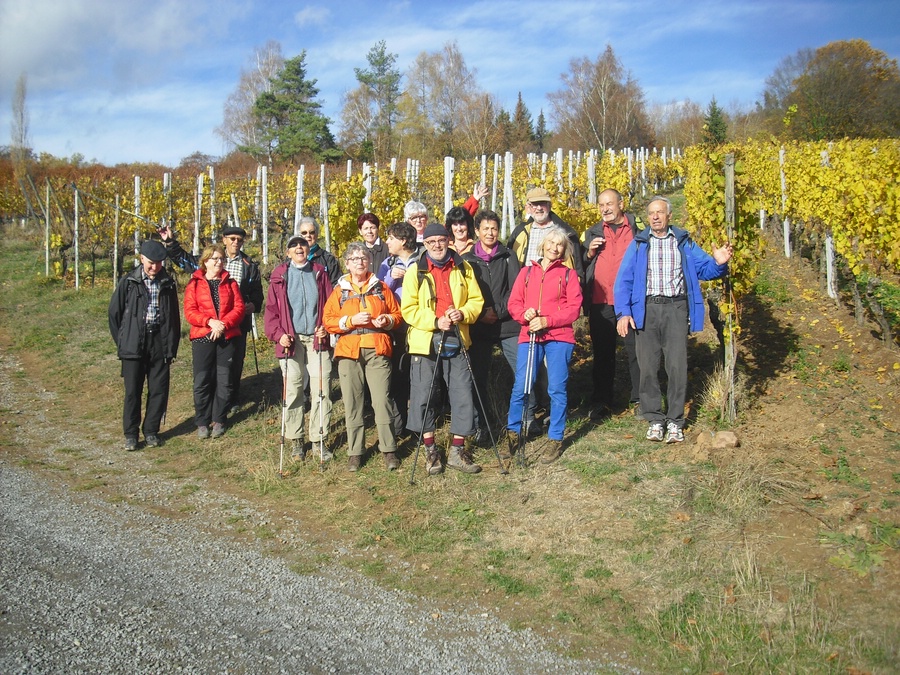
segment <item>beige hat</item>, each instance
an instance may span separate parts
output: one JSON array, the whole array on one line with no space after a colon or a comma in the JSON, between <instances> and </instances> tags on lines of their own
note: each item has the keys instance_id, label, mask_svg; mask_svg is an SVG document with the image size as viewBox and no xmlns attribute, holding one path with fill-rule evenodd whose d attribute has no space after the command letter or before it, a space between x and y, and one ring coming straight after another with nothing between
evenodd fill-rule
<instances>
[{"instance_id":1,"label":"beige hat","mask_svg":"<svg viewBox=\"0 0 900 675\"><path fill-rule=\"evenodd\" d=\"M527 192L526 197L527 202L533 203L534 202L550 202L552 201L550 193L544 187L535 187Z\"/></svg>"}]
</instances>

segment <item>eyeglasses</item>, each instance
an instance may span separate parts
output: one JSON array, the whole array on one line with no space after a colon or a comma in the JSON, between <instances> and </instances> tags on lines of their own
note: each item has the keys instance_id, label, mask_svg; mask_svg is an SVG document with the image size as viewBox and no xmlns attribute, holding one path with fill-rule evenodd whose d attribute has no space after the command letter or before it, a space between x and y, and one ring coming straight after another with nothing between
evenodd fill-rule
<instances>
[{"instance_id":1,"label":"eyeglasses","mask_svg":"<svg viewBox=\"0 0 900 675\"><path fill-rule=\"evenodd\" d=\"M533 208L539 208L550 209L550 202L540 201L542 202L528 202L529 206Z\"/></svg>"},{"instance_id":2,"label":"eyeglasses","mask_svg":"<svg viewBox=\"0 0 900 675\"><path fill-rule=\"evenodd\" d=\"M207 260L210 262L217 263L221 264L224 263L224 259L221 257L212 257Z\"/></svg>"},{"instance_id":3,"label":"eyeglasses","mask_svg":"<svg viewBox=\"0 0 900 675\"><path fill-rule=\"evenodd\" d=\"M316 237L316 231L303 231L299 232L300 237L301 236L307 237L311 235Z\"/></svg>"},{"instance_id":4,"label":"eyeglasses","mask_svg":"<svg viewBox=\"0 0 900 675\"><path fill-rule=\"evenodd\" d=\"M440 238L438 239L433 239L425 240L424 244L431 247L438 247L447 246L449 240L446 238Z\"/></svg>"},{"instance_id":5,"label":"eyeglasses","mask_svg":"<svg viewBox=\"0 0 900 675\"><path fill-rule=\"evenodd\" d=\"M244 240L243 237L237 236L229 236L224 238L227 240L233 242L239 243L243 243Z\"/></svg>"},{"instance_id":6,"label":"eyeglasses","mask_svg":"<svg viewBox=\"0 0 900 675\"><path fill-rule=\"evenodd\" d=\"M416 215L411 215L408 220L423 220L421 219L427 220L427 214L420 214Z\"/></svg>"},{"instance_id":7,"label":"eyeglasses","mask_svg":"<svg viewBox=\"0 0 900 675\"><path fill-rule=\"evenodd\" d=\"M298 248L307 249L309 245L302 242L297 242L291 247L289 248Z\"/></svg>"},{"instance_id":8,"label":"eyeglasses","mask_svg":"<svg viewBox=\"0 0 900 675\"><path fill-rule=\"evenodd\" d=\"M369 259L363 256L355 256L347 259L347 262L352 263L354 263L367 262L368 260Z\"/></svg>"}]
</instances>

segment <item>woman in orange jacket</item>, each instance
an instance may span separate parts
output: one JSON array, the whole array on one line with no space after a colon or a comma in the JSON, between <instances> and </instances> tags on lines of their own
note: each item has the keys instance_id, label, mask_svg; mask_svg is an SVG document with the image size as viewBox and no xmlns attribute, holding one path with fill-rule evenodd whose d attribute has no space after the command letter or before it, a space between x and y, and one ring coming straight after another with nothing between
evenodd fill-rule
<instances>
[{"instance_id":1,"label":"woman in orange jacket","mask_svg":"<svg viewBox=\"0 0 900 675\"><path fill-rule=\"evenodd\" d=\"M185 317L190 326L193 365L195 418L199 439L218 438L224 434L231 391L230 369L235 349L234 338L240 336L245 307L238 283L224 269L225 251L221 245L211 245L204 249L198 262L200 266L192 275L185 289L184 308Z\"/></svg>"},{"instance_id":2,"label":"woman in orange jacket","mask_svg":"<svg viewBox=\"0 0 900 675\"><path fill-rule=\"evenodd\" d=\"M401 466L396 454L396 439L392 425L394 406L390 394L392 339L390 331L402 321L399 305L393 293L370 270L372 263L371 253L364 244L351 243L342 257L349 272L340 278L325 306L323 320L326 330L337 336L334 355L337 362L345 414L348 443L348 471L356 471L360 468L365 450L365 432L363 419L364 397L364 386L368 386L379 437L379 447L388 470L394 470Z\"/></svg>"}]
</instances>

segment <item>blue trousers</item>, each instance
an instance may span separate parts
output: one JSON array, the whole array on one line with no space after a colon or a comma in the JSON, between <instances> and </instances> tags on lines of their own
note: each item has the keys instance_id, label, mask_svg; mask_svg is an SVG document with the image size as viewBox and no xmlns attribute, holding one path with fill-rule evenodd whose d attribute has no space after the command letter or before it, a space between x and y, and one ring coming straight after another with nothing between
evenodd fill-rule
<instances>
[{"instance_id":1,"label":"blue trousers","mask_svg":"<svg viewBox=\"0 0 900 675\"><path fill-rule=\"evenodd\" d=\"M553 440L563 440L567 408L567 381L570 363L574 348L572 343L556 341L540 342L536 341L534 346L533 365L529 387L532 391L540 362L546 359L548 379L548 393L550 400L550 423L547 436ZM519 343L516 367L516 375L509 407L507 429L517 432L521 431L522 416L526 398L525 391L529 342Z\"/></svg>"}]
</instances>

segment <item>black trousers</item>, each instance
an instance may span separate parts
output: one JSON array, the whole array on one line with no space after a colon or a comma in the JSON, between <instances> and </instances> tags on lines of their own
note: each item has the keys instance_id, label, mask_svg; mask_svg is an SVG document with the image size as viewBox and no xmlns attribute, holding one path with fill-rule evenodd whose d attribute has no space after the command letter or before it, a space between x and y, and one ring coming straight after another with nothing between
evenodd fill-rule
<instances>
[{"instance_id":1,"label":"black trousers","mask_svg":"<svg viewBox=\"0 0 900 675\"><path fill-rule=\"evenodd\" d=\"M144 353L140 359L122 359L121 364L121 373L125 388L125 396L123 410L123 427L124 435L136 438L141 428L141 414L144 383L147 382L147 399L142 431L146 435L157 434L168 403L170 376L170 366L165 357L164 340L160 333L146 334Z\"/></svg>"},{"instance_id":2,"label":"black trousers","mask_svg":"<svg viewBox=\"0 0 900 675\"><path fill-rule=\"evenodd\" d=\"M614 306L606 304L592 304L589 316L589 328L593 349L593 402L612 408L614 401L614 387L616 372L616 351L619 338L616 328L616 318ZM624 340L631 382L630 402L637 402L640 397L640 370L637 358L635 336L635 331L630 329Z\"/></svg>"},{"instance_id":3,"label":"black trousers","mask_svg":"<svg viewBox=\"0 0 900 675\"><path fill-rule=\"evenodd\" d=\"M230 340L234 345L234 352L231 369L231 392L228 404L228 408L239 403L239 398L242 375L246 352L248 333L242 331L241 335Z\"/></svg>"},{"instance_id":4,"label":"black trousers","mask_svg":"<svg viewBox=\"0 0 900 675\"><path fill-rule=\"evenodd\" d=\"M192 350L194 383L193 392L195 411L195 421L197 426L209 426L211 422L225 425L231 393L231 370L235 348L234 339L226 341L210 342L192 341Z\"/></svg>"}]
</instances>

